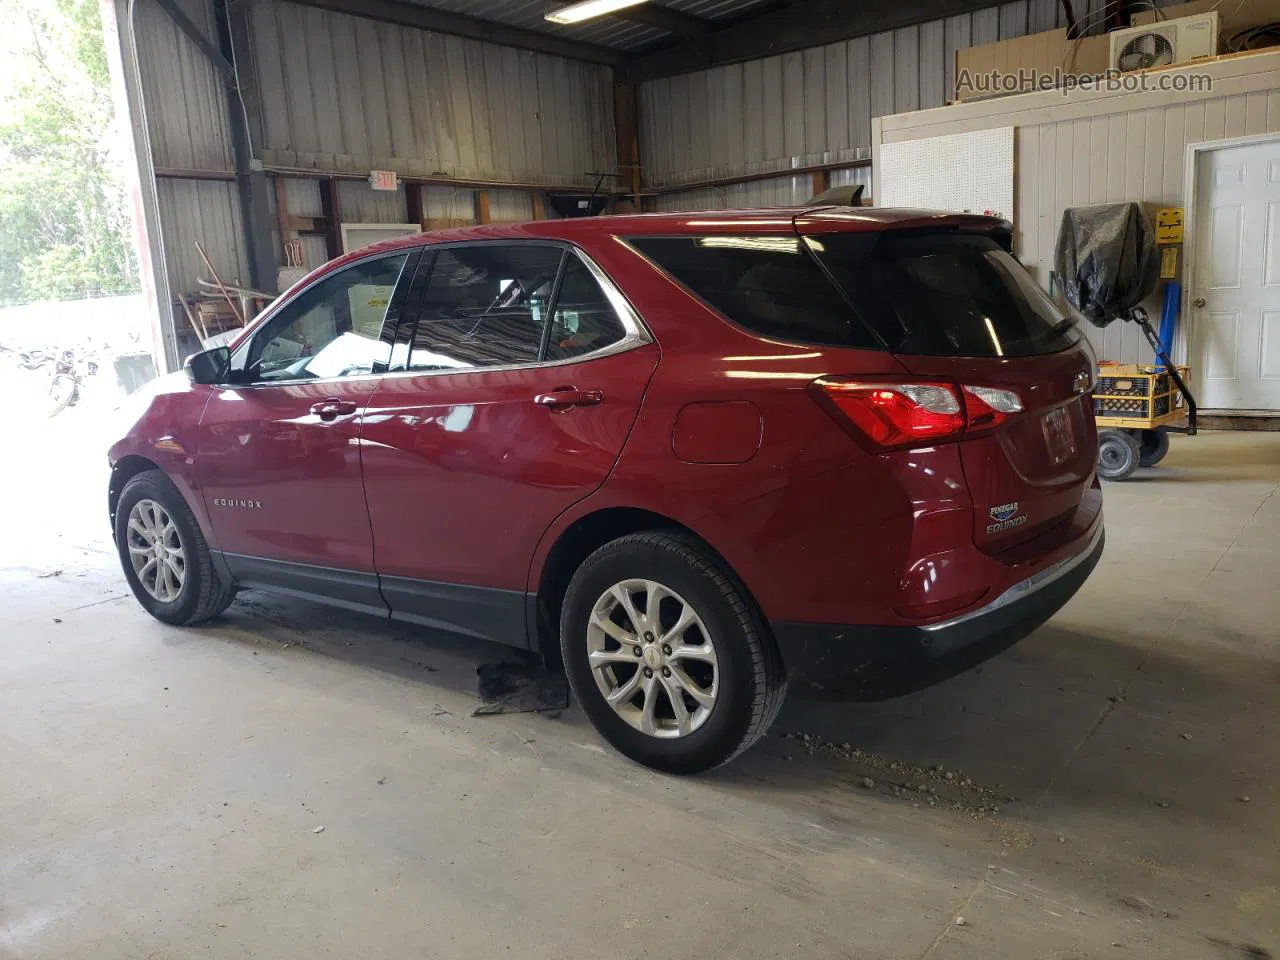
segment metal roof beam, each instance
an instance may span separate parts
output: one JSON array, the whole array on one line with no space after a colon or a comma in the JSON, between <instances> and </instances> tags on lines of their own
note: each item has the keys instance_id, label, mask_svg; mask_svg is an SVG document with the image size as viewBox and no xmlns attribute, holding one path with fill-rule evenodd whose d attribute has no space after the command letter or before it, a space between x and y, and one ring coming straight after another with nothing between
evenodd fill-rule
<instances>
[{"instance_id":1,"label":"metal roof beam","mask_svg":"<svg viewBox=\"0 0 1280 960\"><path fill-rule=\"evenodd\" d=\"M304 5L363 18L557 56L618 67L625 64L626 57L619 51L603 46L502 24L395 0L293 0Z\"/></svg>"},{"instance_id":2,"label":"metal roof beam","mask_svg":"<svg viewBox=\"0 0 1280 960\"><path fill-rule=\"evenodd\" d=\"M635 81L690 72L713 66L762 58L962 14L999 5L999 0L809 0L778 7L770 6L763 12L714 30L695 47L685 43L674 44L633 57L629 63L629 74Z\"/></svg>"}]
</instances>

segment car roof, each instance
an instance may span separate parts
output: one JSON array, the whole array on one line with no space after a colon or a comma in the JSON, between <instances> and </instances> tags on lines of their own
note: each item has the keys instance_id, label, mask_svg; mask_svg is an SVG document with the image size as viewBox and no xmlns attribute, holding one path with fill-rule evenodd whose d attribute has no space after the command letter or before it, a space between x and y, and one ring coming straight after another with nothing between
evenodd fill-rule
<instances>
[{"instance_id":1,"label":"car roof","mask_svg":"<svg viewBox=\"0 0 1280 960\"><path fill-rule=\"evenodd\" d=\"M899 208L808 206L747 209L689 211L543 220L456 227L388 240L356 251L360 256L430 244L476 240L509 239L549 239L573 242L619 236L677 234L740 233L747 231L754 234L792 233L801 225L804 232L879 229L912 226L962 224L993 229L1005 223L994 217Z\"/></svg>"}]
</instances>

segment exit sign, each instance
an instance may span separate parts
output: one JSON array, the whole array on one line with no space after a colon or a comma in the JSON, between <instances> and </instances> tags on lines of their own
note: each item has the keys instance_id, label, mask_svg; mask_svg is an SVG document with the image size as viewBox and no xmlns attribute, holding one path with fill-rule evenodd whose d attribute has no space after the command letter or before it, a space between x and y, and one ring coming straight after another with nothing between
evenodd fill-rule
<instances>
[{"instance_id":1,"label":"exit sign","mask_svg":"<svg viewBox=\"0 0 1280 960\"><path fill-rule=\"evenodd\" d=\"M376 191L396 191L398 187L398 179L397 174L393 171L376 170L370 172L369 181L372 189Z\"/></svg>"}]
</instances>

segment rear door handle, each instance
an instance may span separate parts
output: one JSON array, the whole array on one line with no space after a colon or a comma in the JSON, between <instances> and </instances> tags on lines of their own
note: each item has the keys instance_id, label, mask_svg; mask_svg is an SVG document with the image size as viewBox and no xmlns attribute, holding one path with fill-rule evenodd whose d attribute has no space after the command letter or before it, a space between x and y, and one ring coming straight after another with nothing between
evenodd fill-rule
<instances>
[{"instance_id":1,"label":"rear door handle","mask_svg":"<svg viewBox=\"0 0 1280 960\"><path fill-rule=\"evenodd\" d=\"M574 407L597 405L603 401L603 393L599 390L582 390L572 387L562 387L534 397L534 403L552 410L564 410Z\"/></svg>"},{"instance_id":2,"label":"rear door handle","mask_svg":"<svg viewBox=\"0 0 1280 960\"><path fill-rule=\"evenodd\" d=\"M328 398L311 405L310 412L314 415L318 415L322 421L331 421L342 415L347 415L355 413L357 409L357 405L354 401L344 400L337 398Z\"/></svg>"}]
</instances>

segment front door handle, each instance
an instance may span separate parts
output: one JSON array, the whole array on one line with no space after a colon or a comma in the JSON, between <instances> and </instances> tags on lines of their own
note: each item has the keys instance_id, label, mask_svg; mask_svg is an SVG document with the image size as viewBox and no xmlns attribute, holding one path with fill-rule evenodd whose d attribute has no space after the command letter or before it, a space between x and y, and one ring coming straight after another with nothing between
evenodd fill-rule
<instances>
[{"instance_id":1,"label":"front door handle","mask_svg":"<svg viewBox=\"0 0 1280 960\"><path fill-rule=\"evenodd\" d=\"M564 410L575 407L597 405L603 401L603 393L599 390L582 390L572 387L559 387L547 393L535 396L534 403L553 411Z\"/></svg>"},{"instance_id":2,"label":"front door handle","mask_svg":"<svg viewBox=\"0 0 1280 960\"><path fill-rule=\"evenodd\" d=\"M1198 297L1193 301L1193 305L1197 308L1202 308L1206 306L1206 300L1202 297Z\"/></svg>"},{"instance_id":3,"label":"front door handle","mask_svg":"<svg viewBox=\"0 0 1280 960\"><path fill-rule=\"evenodd\" d=\"M344 400L337 398L328 398L312 405L310 411L313 415L317 415L322 421L331 421L342 415L347 415L355 413L357 409L357 405L354 401Z\"/></svg>"}]
</instances>

